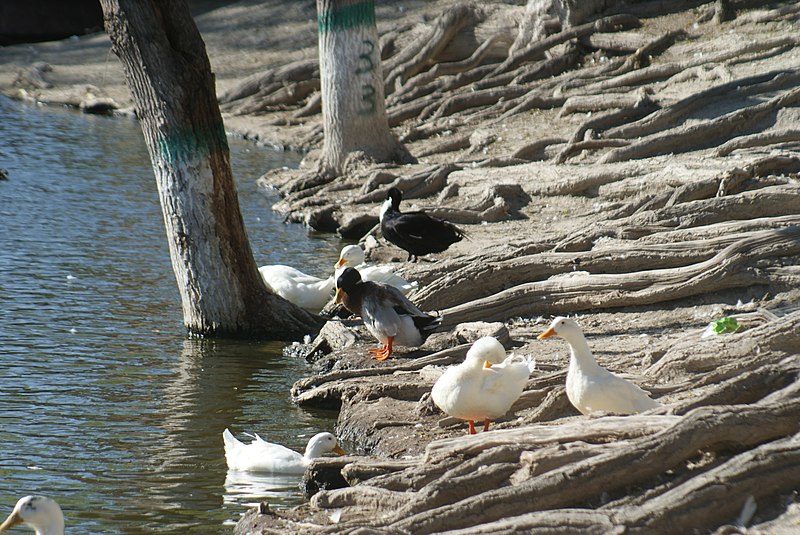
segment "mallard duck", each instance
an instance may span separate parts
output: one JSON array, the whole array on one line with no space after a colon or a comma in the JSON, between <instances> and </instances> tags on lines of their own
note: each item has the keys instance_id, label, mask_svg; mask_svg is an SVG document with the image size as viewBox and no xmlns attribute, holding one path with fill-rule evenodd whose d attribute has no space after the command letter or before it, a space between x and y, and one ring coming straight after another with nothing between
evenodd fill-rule
<instances>
[{"instance_id":1,"label":"mallard duck","mask_svg":"<svg viewBox=\"0 0 800 535\"><path fill-rule=\"evenodd\" d=\"M365 263L365 255L363 249L358 245L349 245L342 249L339 259L335 265L335 270L334 279L338 280L341 275L347 267L357 268L363 281L381 282L397 288L405 294L407 294L419 285L415 282L410 282L395 273L392 266L388 265L370 265Z\"/></svg>"},{"instance_id":2,"label":"mallard duck","mask_svg":"<svg viewBox=\"0 0 800 535\"><path fill-rule=\"evenodd\" d=\"M64 528L65 524L62 511L57 502L50 498L42 496L26 496L18 500L11 514L0 526L0 531L5 531L21 523L26 525L33 529L37 535L64 535Z\"/></svg>"},{"instance_id":3,"label":"mallard duck","mask_svg":"<svg viewBox=\"0 0 800 535\"><path fill-rule=\"evenodd\" d=\"M387 197L380 210L380 221L381 231L385 239L409 253L408 261L416 261L417 257L431 253L437 253L445 251L450 245L461 240L465 236L465 232L450 222L429 215L421 211L401 213L399 207L403 195L398 188L394 187L388 191Z\"/></svg>"},{"instance_id":4,"label":"mallard duck","mask_svg":"<svg viewBox=\"0 0 800 535\"><path fill-rule=\"evenodd\" d=\"M564 317L556 317L547 330L537 337L541 340L554 336L558 336L566 340L570 346L571 354L566 381L566 390L568 399L582 414L587 415L593 412L601 411L619 414L633 414L664 406L650 398L648 393L635 385L601 367L594 358L582 331L578 324L572 319Z\"/></svg>"},{"instance_id":5,"label":"mallard duck","mask_svg":"<svg viewBox=\"0 0 800 535\"><path fill-rule=\"evenodd\" d=\"M284 265L267 265L259 268L259 272L268 288L274 293L302 308L317 314L326 304L330 298L333 290L335 281L333 276L323 279L308 275L292 267Z\"/></svg>"},{"instance_id":6,"label":"mallard duck","mask_svg":"<svg viewBox=\"0 0 800 535\"><path fill-rule=\"evenodd\" d=\"M505 349L495 338L487 336L477 340L469 350L463 363L450 367L441 375L432 388L431 396L435 404L444 412L450 416L468 421L470 434L475 434L474 420L484 420L484 431L488 431L490 422L505 415L520 396L535 365L532 360L522 360L517 356L506 357Z\"/></svg>"},{"instance_id":7,"label":"mallard duck","mask_svg":"<svg viewBox=\"0 0 800 535\"><path fill-rule=\"evenodd\" d=\"M326 453L332 452L342 456L346 453L339 447L336 437L332 434L327 432L317 434L310 439L303 455L281 445L268 442L264 440L256 434L253 435L253 440L250 444L246 444L235 438L229 430L225 428L223 435L227 465L230 470L265 472L291 474L303 473L313 459L320 457Z\"/></svg>"},{"instance_id":8,"label":"mallard duck","mask_svg":"<svg viewBox=\"0 0 800 535\"><path fill-rule=\"evenodd\" d=\"M337 281L336 302L341 303L352 313L362 317L365 325L370 332L383 346L379 349L368 350L376 360L385 360L391 356L394 345L416 347L422 344L426 337L441 323L441 318L429 315L420 310L397 289L385 284L362 280L358 270L347 267Z\"/></svg>"}]
</instances>

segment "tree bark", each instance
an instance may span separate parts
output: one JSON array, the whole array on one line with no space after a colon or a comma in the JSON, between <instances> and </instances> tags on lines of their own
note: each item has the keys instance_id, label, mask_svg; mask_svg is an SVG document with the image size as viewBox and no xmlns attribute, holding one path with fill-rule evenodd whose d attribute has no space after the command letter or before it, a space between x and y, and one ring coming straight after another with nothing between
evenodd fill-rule
<instances>
[{"instance_id":1,"label":"tree bark","mask_svg":"<svg viewBox=\"0 0 800 535\"><path fill-rule=\"evenodd\" d=\"M317 0L322 104L324 135L322 172L335 176L342 174L349 155L357 151L378 162L395 161L408 162L414 160L403 146L393 137L389 129L386 111L380 53L373 0Z\"/></svg>"},{"instance_id":2,"label":"tree bark","mask_svg":"<svg viewBox=\"0 0 800 535\"><path fill-rule=\"evenodd\" d=\"M244 227L230 165L229 149L214 89L214 79L202 39L191 17L186 1L164 3L153 0L102 0L106 30L112 40L112 49L120 58L134 101L156 177L172 262L182 300L184 322L190 333L205 336L267 337L280 339L297 338L318 328L319 320L269 292L258 273Z\"/></svg>"}]
</instances>

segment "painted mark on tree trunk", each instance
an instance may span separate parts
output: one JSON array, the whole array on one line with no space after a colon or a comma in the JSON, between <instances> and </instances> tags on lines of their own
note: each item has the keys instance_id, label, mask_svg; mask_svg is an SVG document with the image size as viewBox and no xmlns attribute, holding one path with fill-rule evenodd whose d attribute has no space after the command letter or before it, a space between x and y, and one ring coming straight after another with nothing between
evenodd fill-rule
<instances>
[{"instance_id":1,"label":"painted mark on tree trunk","mask_svg":"<svg viewBox=\"0 0 800 535\"><path fill-rule=\"evenodd\" d=\"M375 47L374 43L370 40L364 39L361 44L367 45L368 50L362 53L358 56L359 62L358 60L359 65L355 72L358 75L370 73L374 70L374 64L371 56L374 51ZM363 61L364 66L361 65Z\"/></svg>"},{"instance_id":2,"label":"painted mark on tree trunk","mask_svg":"<svg viewBox=\"0 0 800 535\"><path fill-rule=\"evenodd\" d=\"M155 148L161 155L163 159L172 164L180 162L194 161L207 158L212 154L228 153L227 137L221 121L216 127L203 130L187 129L166 132L156 138Z\"/></svg>"},{"instance_id":3,"label":"painted mark on tree trunk","mask_svg":"<svg viewBox=\"0 0 800 535\"><path fill-rule=\"evenodd\" d=\"M370 115L375 113L377 107L376 96L376 90L373 84L374 77L375 63L372 58L376 48L374 43L370 39L365 39L361 41L365 47L365 51L360 54L358 58L358 66L355 71L356 76L365 77L365 81L361 84L361 103L358 109L358 115Z\"/></svg>"},{"instance_id":4,"label":"painted mark on tree trunk","mask_svg":"<svg viewBox=\"0 0 800 535\"><path fill-rule=\"evenodd\" d=\"M356 27L367 26L375 26L375 20L374 0L366 0L361 2L326 10L318 14L318 31L321 33L340 31Z\"/></svg>"}]
</instances>

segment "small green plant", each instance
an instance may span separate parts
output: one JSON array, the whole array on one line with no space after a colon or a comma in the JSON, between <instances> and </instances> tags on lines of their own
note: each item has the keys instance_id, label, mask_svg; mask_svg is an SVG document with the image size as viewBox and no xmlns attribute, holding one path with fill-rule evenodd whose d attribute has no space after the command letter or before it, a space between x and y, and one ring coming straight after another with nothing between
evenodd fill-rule
<instances>
[{"instance_id":1,"label":"small green plant","mask_svg":"<svg viewBox=\"0 0 800 535\"><path fill-rule=\"evenodd\" d=\"M729 333L734 333L742 329L742 327L734 317L725 317L712 321L709 325L714 334L719 335Z\"/></svg>"}]
</instances>

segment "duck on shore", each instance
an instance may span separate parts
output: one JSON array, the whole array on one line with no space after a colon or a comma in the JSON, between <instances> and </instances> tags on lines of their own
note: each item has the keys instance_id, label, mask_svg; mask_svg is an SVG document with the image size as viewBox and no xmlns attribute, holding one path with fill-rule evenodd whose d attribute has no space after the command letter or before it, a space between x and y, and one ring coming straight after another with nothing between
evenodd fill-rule
<instances>
[{"instance_id":1,"label":"duck on shore","mask_svg":"<svg viewBox=\"0 0 800 535\"><path fill-rule=\"evenodd\" d=\"M376 282L385 283L398 289L407 295L412 290L418 287L418 282L410 282L394 272L393 266L389 265L377 265L365 263L365 257L364 250L358 245L348 245L342 249L339 259L335 265L335 270L334 279L338 280L341 275L347 267L352 267L358 270L362 280Z\"/></svg>"},{"instance_id":2,"label":"duck on shore","mask_svg":"<svg viewBox=\"0 0 800 535\"><path fill-rule=\"evenodd\" d=\"M290 302L315 314L319 313L331 299L336 280L347 267L358 267L364 280L386 283L399 289L406 294L417 287L417 282L410 282L394 273L391 266L366 265L364 252L359 245L348 245L341 250L339 258L334 267L334 275L324 279L309 275L293 267L284 265L267 265L259 268L259 272L269 290Z\"/></svg>"},{"instance_id":3,"label":"duck on shore","mask_svg":"<svg viewBox=\"0 0 800 535\"><path fill-rule=\"evenodd\" d=\"M463 363L450 367L441 375L432 388L431 396L435 404L444 412L450 416L468 421L470 435L476 433L474 421L484 420L484 431L488 431L490 422L505 415L522 393L529 377L535 366L535 362L514 355L507 357L502 345L496 338L487 336L476 340L468 352Z\"/></svg>"},{"instance_id":4,"label":"duck on shore","mask_svg":"<svg viewBox=\"0 0 800 535\"><path fill-rule=\"evenodd\" d=\"M383 346L379 349L369 349L374 359L385 360L391 356L394 345L416 347L422 344L427 337L441 322L441 318L429 315L419 309L396 288L385 284L362 280L359 271L354 268L346 268L337 280L336 303L342 303L351 313L361 316L367 329Z\"/></svg>"},{"instance_id":5,"label":"duck on shore","mask_svg":"<svg viewBox=\"0 0 800 535\"><path fill-rule=\"evenodd\" d=\"M267 265L259 268L259 272L269 290L299 307L313 313L319 313L329 300L335 284L333 275L325 279L312 276L290 266L282 265Z\"/></svg>"},{"instance_id":6,"label":"duck on shore","mask_svg":"<svg viewBox=\"0 0 800 535\"><path fill-rule=\"evenodd\" d=\"M418 257L428 254L442 252L466 236L465 232L450 222L431 216L422 211L401 213L399 207L403 195L398 188L394 187L388 191L387 197L380 210L380 223L381 231L385 239L409 253L408 261L416 261Z\"/></svg>"},{"instance_id":7,"label":"duck on shore","mask_svg":"<svg viewBox=\"0 0 800 535\"><path fill-rule=\"evenodd\" d=\"M223 433L226 460L229 469L233 470L290 474L302 474L313 460L331 452L341 456L345 454L334 435L327 432L317 434L310 439L303 455L280 444L269 443L254 433L252 443L246 444L235 438L229 430L225 429Z\"/></svg>"},{"instance_id":8,"label":"duck on shore","mask_svg":"<svg viewBox=\"0 0 800 535\"><path fill-rule=\"evenodd\" d=\"M60 506L55 500L44 496L25 496L18 501L8 518L0 526L0 533L20 524L24 524L33 529L37 535L64 535L64 517Z\"/></svg>"},{"instance_id":9,"label":"duck on shore","mask_svg":"<svg viewBox=\"0 0 800 535\"><path fill-rule=\"evenodd\" d=\"M566 391L568 399L582 414L587 415L593 412L601 411L623 415L640 413L664 405L651 399L646 391L601 367L594 358L582 331L574 319L558 316L552 321L548 329L538 336L539 341L554 336L564 338L569 344L571 353L566 382Z\"/></svg>"}]
</instances>

